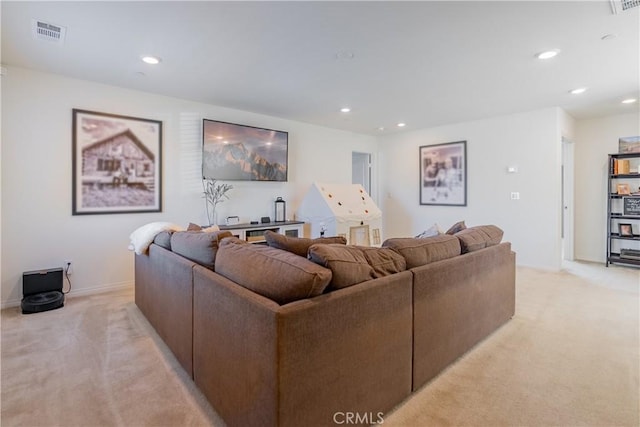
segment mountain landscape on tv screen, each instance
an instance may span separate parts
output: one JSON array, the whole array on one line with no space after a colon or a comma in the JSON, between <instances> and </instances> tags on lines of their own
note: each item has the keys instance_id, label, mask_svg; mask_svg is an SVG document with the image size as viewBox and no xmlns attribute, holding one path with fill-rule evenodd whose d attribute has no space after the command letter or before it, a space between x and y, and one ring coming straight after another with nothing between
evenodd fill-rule
<instances>
[{"instance_id":1,"label":"mountain landscape on tv screen","mask_svg":"<svg viewBox=\"0 0 640 427\"><path fill-rule=\"evenodd\" d=\"M272 163L268 161L263 157L248 149L241 143L221 145L209 147L203 152L203 177L224 180L280 181L286 181L287 177L287 170L286 166L279 163Z\"/></svg>"}]
</instances>

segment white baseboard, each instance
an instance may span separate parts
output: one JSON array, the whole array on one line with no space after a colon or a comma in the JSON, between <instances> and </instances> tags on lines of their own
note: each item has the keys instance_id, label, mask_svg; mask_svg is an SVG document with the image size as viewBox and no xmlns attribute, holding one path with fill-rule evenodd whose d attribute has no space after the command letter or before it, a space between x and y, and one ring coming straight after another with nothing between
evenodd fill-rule
<instances>
[{"instance_id":1,"label":"white baseboard","mask_svg":"<svg viewBox=\"0 0 640 427\"><path fill-rule=\"evenodd\" d=\"M105 285L100 285L87 288L73 289L73 286L69 293L64 296L67 298L71 298L90 295L125 289L129 288L134 286L134 281L127 281L123 282L119 282ZM21 305L21 299L7 301L1 304L0 309L15 307Z\"/></svg>"}]
</instances>

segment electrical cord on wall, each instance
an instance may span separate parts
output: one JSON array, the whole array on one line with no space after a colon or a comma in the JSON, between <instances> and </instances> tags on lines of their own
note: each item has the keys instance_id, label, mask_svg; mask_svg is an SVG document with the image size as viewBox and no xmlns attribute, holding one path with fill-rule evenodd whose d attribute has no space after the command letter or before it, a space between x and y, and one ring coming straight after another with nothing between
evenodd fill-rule
<instances>
[{"instance_id":1,"label":"electrical cord on wall","mask_svg":"<svg viewBox=\"0 0 640 427\"><path fill-rule=\"evenodd\" d=\"M68 294L71 290L71 283L68 272L71 267L71 263L67 263L65 271L65 276L67 281L69 285L67 292L64 292L63 290L63 294Z\"/></svg>"}]
</instances>

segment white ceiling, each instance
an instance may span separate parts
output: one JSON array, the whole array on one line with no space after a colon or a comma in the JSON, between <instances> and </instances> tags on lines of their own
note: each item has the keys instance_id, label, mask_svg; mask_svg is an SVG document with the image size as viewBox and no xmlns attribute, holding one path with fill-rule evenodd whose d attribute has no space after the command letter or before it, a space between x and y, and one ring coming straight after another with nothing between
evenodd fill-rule
<instances>
[{"instance_id":1,"label":"white ceiling","mask_svg":"<svg viewBox=\"0 0 640 427\"><path fill-rule=\"evenodd\" d=\"M621 105L621 99L640 96L640 7L613 15L608 1L392 2L48 2L1 1L2 64L56 73L77 78L367 134L400 132L395 124L404 120L410 130L559 105L578 119L640 110L637 104ZM32 18L68 28L64 44L56 44L33 37ZM554 47L562 51L556 58L544 62L535 58L534 54ZM154 67L139 61L142 53L160 56L162 63ZM590 89L580 96L570 95L568 91L584 85ZM349 115L338 111L343 105L353 108ZM612 40L601 40L605 34L616 34Z\"/></svg>"}]
</instances>

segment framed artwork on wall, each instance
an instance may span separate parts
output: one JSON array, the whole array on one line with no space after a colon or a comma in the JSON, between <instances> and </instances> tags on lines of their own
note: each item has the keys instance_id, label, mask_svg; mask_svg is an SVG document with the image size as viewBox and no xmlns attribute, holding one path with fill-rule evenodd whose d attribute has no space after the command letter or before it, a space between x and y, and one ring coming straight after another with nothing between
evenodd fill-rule
<instances>
[{"instance_id":1,"label":"framed artwork on wall","mask_svg":"<svg viewBox=\"0 0 640 427\"><path fill-rule=\"evenodd\" d=\"M625 237L633 237L632 227L632 223L620 223L618 224L619 228L619 235Z\"/></svg>"},{"instance_id":2,"label":"framed artwork on wall","mask_svg":"<svg viewBox=\"0 0 640 427\"><path fill-rule=\"evenodd\" d=\"M72 215L127 213L161 212L161 163L162 121L89 111L77 109L73 109L72 130Z\"/></svg>"},{"instance_id":3,"label":"framed artwork on wall","mask_svg":"<svg viewBox=\"0 0 640 427\"><path fill-rule=\"evenodd\" d=\"M466 141L454 142L420 147L420 205L434 205L467 206L467 194Z\"/></svg>"}]
</instances>

